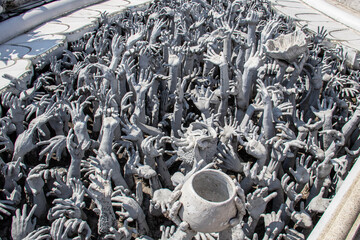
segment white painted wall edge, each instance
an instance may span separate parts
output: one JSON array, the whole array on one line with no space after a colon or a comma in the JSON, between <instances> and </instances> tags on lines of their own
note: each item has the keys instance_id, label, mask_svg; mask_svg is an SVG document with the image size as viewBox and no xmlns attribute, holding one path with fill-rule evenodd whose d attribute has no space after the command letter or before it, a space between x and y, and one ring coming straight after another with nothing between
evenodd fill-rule
<instances>
[{"instance_id":1,"label":"white painted wall edge","mask_svg":"<svg viewBox=\"0 0 360 240\"><path fill-rule=\"evenodd\" d=\"M302 1L313 8L321 12L327 16L351 28L355 30L360 32L360 18L354 15L352 15L348 12L342 10L328 3L324 0L300 0Z\"/></svg>"},{"instance_id":2,"label":"white painted wall edge","mask_svg":"<svg viewBox=\"0 0 360 240\"><path fill-rule=\"evenodd\" d=\"M46 4L30 10L24 13L9 19L0 23L0 32L3 34L0 34L0 44L1 44L19 35L24 33L41 24L45 22L60 16L83 7L104 1L105 0L61 0Z\"/></svg>"},{"instance_id":3,"label":"white painted wall edge","mask_svg":"<svg viewBox=\"0 0 360 240\"><path fill-rule=\"evenodd\" d=\"M307 240L315 240L324 239L324 236L340 240L345 238L348 232L345 231L343 234L339 234L339 236L328 236L329 229L336 228L339 230L343 228L347 228L351 229L352 226L344 226L345 223L341 224L341 222L337 221L336 218L341 212L343 207L351 208L355 204L360 204L360 202L356 201L347 201L351 192L355 191L359 191L359 187L353 186L359 181L360 175L360 156L356 161L343 183L328 207L312 231ZM357 217L359 213L352 212L353 217ZM339 233L343 231L337 231Z\"/></svg>"}]
</instances>

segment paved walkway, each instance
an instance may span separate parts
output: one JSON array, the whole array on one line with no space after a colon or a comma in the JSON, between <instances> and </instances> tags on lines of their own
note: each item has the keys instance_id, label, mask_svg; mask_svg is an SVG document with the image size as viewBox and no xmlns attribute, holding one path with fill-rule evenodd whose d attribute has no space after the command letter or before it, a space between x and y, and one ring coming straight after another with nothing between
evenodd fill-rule
<instances>
[{"instance_id":1,"label":"paved walkway","mask_svg":"<svg viewBox=\"0 0 360 240\"><path fill-rule=\"evenodd\" d=\"M331 5L323 0L271 0L273 6L277 11L294 19L301 26L307 25L309 29L316 32L318 28L323 26L328 32L328 39L333 41L360 51L360 18L358 17Z\"/></svg>"},{"instance_id":2,"label":"paved walkway","mask_svg":"<svg viewBox=\"0 0 360 240\"><path fill-rule=\"evenodd\" d=\"M81 9L49 21L29 31L1 44L0 47L0 92L6 90L10 82L3 74L7 74L24 81L29 81L33 75L33 67L40 61L48 61L52 56L59 55L67 48L69 42L77 40L85 33L93 30L98 27L100 16L102 12L106 11L110 17L115 17L123 14L126 8L145 5L151 2L151 0L107 0ZM37 19L44 17L36 12L40 9L34 9L27 15L38 14ZM39 8L46 8L45 5Z\"/></svg>"}]
</instances>

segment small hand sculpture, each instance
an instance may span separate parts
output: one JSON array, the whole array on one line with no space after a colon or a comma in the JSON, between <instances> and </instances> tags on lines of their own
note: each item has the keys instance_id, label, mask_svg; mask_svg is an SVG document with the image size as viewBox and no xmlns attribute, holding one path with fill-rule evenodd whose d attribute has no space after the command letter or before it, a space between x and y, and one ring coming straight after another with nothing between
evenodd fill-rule
<instances>
[{"instance_id":1,"label":"small hand sculpture","mask_svg":"<svg viewBox=\"0 0 360 240\"><path fill-rule=\"evenodd\" d=\"M47 175L46 165L44 164L40 164L38 165L30 171L27 177L26 181L31 190L34 195L36 195L43 191L43 186L45 185L44 176L46 173Z\"/></svg>"},{"instance_id":2,"label":"small hand sculpture","mask_svg":"<svg viewBox=\"0 0 360 240\"><path fill-rule=\"evenodd\" d=\"M251 120L250 122L245 128L243 133L238 136L238 140L240 144L240 145L244 146L247 153L252 156L256 158L258 163L260 167L264 166L267 159L268 151L265 146L263 139L263 133L258 134L259 130L259 127L255 125ZM245 142L243 139L244 136L247 141Z\"/></svg>"},{"instance_id":3,"label":"small hand sculpture","mask_svg":"<svg viewBox=\"0 0 360 240\"><path fill-rule=\"evenodd\" d=\"M11 211L15 211L17 209L13 206L10 206L14 203L12 201L6 200L0 200L0 211L3 215L10 216L11 216ZM3 220L4 218L4 216L0 215L0 220Z\"/></svg>"},{"instance_id":4,"label":"small hand sculpture","mask_svg":"<svg viewBox=\"0 0 360 240\"><path fill-rule=\"evenodd\" d=\"M9 162L2 166L1 171L5 178L5 182L4 187L7 191L12 192L15 188L17 184L15 183L18 181L23 177L22 168L22 167L26 166L22 163L20 158L15 162Z\"/></svg>"},{"instance_id":5,"label":"small hand sculpture","mask_svg":"<svg viewBox=\"0 0 360 240\"><path fill-rule=\"evenodd\" d=\"M47 196L54 195L52 196L60 197L64 199L65 199L71 196L72 194L72 190L70 186L66 184L67 180L66 181L66 176L64 173L60 173L60 172L54 169L52 169L51 172L52 177L52 181L48 181L50 184L49 188L51 189L50 192L47 193Z\"/></svg>"},{"instance_id":6,"label":"small hand sculpture","mask_svg":"<svg viewBox=\"0 0 360 240\"><path fill-rule=\"evenodd\" d=\"M170 239L170 238L174 233L176 229L176 226L173 225L165 227L166 226L162 225L160 226L160 230L162 234L161 235L161 239L159 240L166 240Z\"/></svg>"},{"instance_id":7,"label":"small hand sculpture","mask_svg":"<svg viewBox=\"0 0 360 240\"><path fill-rule=\"evenodd\" d=\"M325 122L324 130L327 130L332 129L332 126L328 125L333 122L331 120L333 116L333 114L336 108L336 104L333 100L332 98L328 99L324 99L322 102L322 104L321 105L319 100L317 104L318 105L318 109L316 109L312 106L310 106L311 109L315 115Z\"/></svg>"},{"instance_id":8,"label":"small hand sculpture","mask_svg":"<svg viewBox=\"0 0 360 240\"><path fill-rule=\"evenodd\" d=\"M121 122L123 121L120 122L122 126L123 126L122 131L126 133L127 135L122 137L122 138L130 141L137 142L141 141L143 139L143 135L141 130L140 129L135 123L131 123L126 117L125 119L125 123Z\"/></svg>"},{"instance_id":9,"label":"small hand sculpture","mask_svg":"<svg viewBox=\"0 0 360 240\"><path fill-rule=\"evenodd\" d=\"M65 227L66 219L67 218L63 217L59 219L57 219L52 223L50 231L51 239L58 240L69 240L68 234L70 230L70 228Z\"/></svg>"},{"instance_id":10,"label":"small hand sculpture","mask_svg":"<svg viewBox=\"0 0 360 240\"><path fill-rule=\"evenodd\" d=\"M65 223L65 225L67 229L70 228L70 231L69 229L68 233L70 236L74 236L78 235L78 236L74 238L80 237L83 238L87 240L90 239L92 233L90 228L87 222L80 219L79 219L73 218L75 219L68 219ZM67 232L68 231L66 229L65 232Z\"/></svg>"},{"instance_id":11,"label":"small hand sculpture","mask_svg":"<svg viewBox=\"0 0 360 240\"><path fill-rule=\"evenodd\" d=\"M264 187L266 188L258 189L254 192L247 195L246 209L247 209L250 216L254 219L259 219L262 213L265 211L267 203L277 196L277 195L276 191L268 195L268 187Z\"/></svg>"},{"instance_id":12,"label":"small hand sculpture","mask_svg":"<svg viewBox=\"0 0 360 240\"><path fill-rule=\"evenodd\" d=\"M19 208L16 211L16 213L12 220L11 235L14 240L20 240L26 238L27 235L34 230L36 223L36 219L32 219L34 213L36 209L37 205L34 205L31 209L29 213L27 213L27 204L23 204L22 214Z\"/></svg>"},{"instance_id":13,"label":"small hand sculpture","mask_svg":"<svg viewBox=\"0 0 360 240\"><path fill-rule=\"evenodd\" d=\"M207 117L210 115L209 109L210 107L211 99L213 98L214 94L214 93L209 87L205 89L203 85L200 87L198 87L194 89L194 92L192 96L191 94L191 98L196 107Z\"/></svg>"},{"instance_id":14,"label":"small hand sculpture","mask_svg":"<svg viewBox=\"0 0 360 240\"><path fill-rule=\"evenodd\" d=\"M47 108L44 113L38 116L30 122L28 129L21 133L16 140L14 146L14 150L13 159L15 162L18 158L22 158L21 159L28 153L36 148L36 146L34 142L34 136L37 129L41 135L45 135L45 133L40 129L49 119L53 117L54 113L57 109L57 104L53 104L52 106L47 107Z\"/></svg>"},{"instance_id":15,"label":"small hand sculpture","mask_svg":"<svg viewBox=\"0 0 360 240\"><path fill-rule=\"evenodd\" d=\"M226 144L220 142L217 148L219 152L217 155L221 162L219 165L222 169L223 168L236 172L242 172L245 166L245 163L241 160L240 159L238 155L234 150L231 144L228 145L224 145Z\"/></svg>"},{"instance_id":16,"label":"small hand sculpture","mask_svg":"<svg viewBox=\"0 0 360 240\"><path fill-rule=\"evenodd\" d=\"M148 137L143 140L141 144L144 155L145 155L150 158L154 158L158 157L162 155L164 151L163 147L160 143L159 138L158 136L151 136L153 137Z\"/></svg>"},{"instance_id":17,"label":"small hand sculpture","mask_svg":"<svg viewBox=\"0 0 360 240\"><path fill-rule=\"evenodd\" d=\"M95 98L92 96L90 97L89 97L83 101L81 96L77 101L69 102L64 100L64 108L70 113L74 127L74 132L80 144L82 149L87 149L91 146L91 141L88 133L86 124L88 121L90 117L84 113L84 108L91 103L90 101Z\"/></svg>"},{"instance_id":18,"label":"small hand sculpture","mask_svg":"<svg viewBox=\"0 0 360 240\"><path fill-rule=\"evenodd\" d=\"M281 208L276 214L275 210L268 214L264 214L260 215L264 218L265 230L266 228L265 233L264 239L272 240L276 238L278 234L282 231L285 225L285 223L283 219L281 217L285 207L284 204L283 204Z\"/></svg>"},{"instance_id":19,"label":"small hand sculpture","mask_svg":"<svg viewBox=\"0 0 360 240\"><path fill-rule=\"evenodd\" d=\"M124 210L122 211L118 211L115 213L122 217L126 218L130 218L134 220L136 220L139 225L139 231L141 234L145 234L150 231L149 230L148 224L147 224L144 212L143 211L137 201L131 197L125 195L122 188L120 187L114 191L111 197L112 205L115 207L120 207Z\"/></svg>"},{"instance_id":20,"label":"small hand sculpture","mask_svg":"<svg viewBox=\"0 0 360 240\"><path fill-rule=\"evenodd\" d=\"M305 155L301 155L303 156L296 158L296 170L291 169L293 168L288 169L295 179L297 185L296 187L299 192L299 190L301 191L304 186L309 182L312 172L315 168L316 163L315 160L311 166L309 166L311 158L311 156L308 156L305 161Z\"/></svg>"},{"instance_id":21,"label":"small hand sculpture","mask_svg":"<svg viewBox=\"0 0 360 240\"><path fill-rule=\"evenodd\" d=\"M16 128L14 124L12 124L10 119L7 117L2 117L4 118L0 118L0 145L3 145L3 147L4 148L0 149L0 152L6 152L13 153L14 149L14 145L8 134L11 134L15 129Z\"/></svg>"},{"instance_id":22,"label":"small hand sculpture","mask_svg":"<svg viewBox=\"0 0 360 240\"><path fill-rule=\"evenodd\" d=\"M160 36L161 30L164 26L165 24L166 26L166 21L163 20L165 19L157 19L154 24L151 34L150 41L149 43L151 44L155 44L156 42L157 37Z\"/></svg>"},{"instance_id":23,"label":"small hand sculpture","mask_svg":"<svg viewBox=\"0 0 360 240\"><path fill-rule=\"evenodd\" d=\"M220 141L226 144L227 144L232 140L234 136L237 137L238 133L238 123L231 115L229 119L228 120L225 116L224 123L225 124L223 128L221 128L220 137Z\"/></svg>"},{"instance_id":24,"label":"small hand sculpture","mask_svg":"<svg viewBox=\"0 0 360 240\"><path fill-rule=\"evenodd\" d=\"M332 169L333 169L333 165L331 159L336 154L332 153L331 154L325 157L324 161L319 164L316 169L316 175L318 179L323 179L327 178L330 174Z\"/></svg>"},{"instance_id":25,"label":"small hand sculpture","mask_svg":"<svg viewBox=\"0 0 360 240\"><path fill-rule=\"evenodd\" d=\"M112 207L111 198L112 191L111 182L111 169L109 172L105 171L99 172L94 173L89 176L91 183L86 191L89 195L94 201L97 207L96 211L99 215L98 226L98 234L104 234L108 233L110 228L115 226L115 215Z\"/></svg>"},{"instance_id":26,"label":"small hand sculpture","mask_svg":"<svg viewBox=\"0 0 360 240\"><path fill-rule=\"evenodd\" d=\"M300 202L300 211L298 212L294 210L294 202L291 202L289 210L291 211L291 220L295 222L295 226L298 226L304 228L311 228L313 224L312 221L312 219L309 213L305 210L304 206L304 202Z\"/></svg>"},{"instance_id":27,"label":"small hand sculpture","mask_svg":"<svg viewBox=\"0 0 360 240\"><path fill-rule=\"evenodd\" d=\"M50 227L46 226L44 226L36 229L29 233L24 239L25 240L50 240L51 238L50 231Z\"/></svg>"},{"instance_id":28,"label":"small hand sculpture","mask_svg":"<svg viewBox=\"0 0 360 240\"><path fill-rule=\"evenodd\" d=\"M318 213L322 213L326 210L329 205L331 201L331 199L328 199L323 197L325 192L325 187L322 187L319 194L311 200L311 201L306 208L306 209L312 213L314 212Z\"/></svg>"},{"instance_id":29,"label":"small hand sculpture","mask_svg":"<svg viewBox=\"0 0 360 240\"><path fill-rule=\"evenodd\" d=\"M68 170L67 177L67 184L73 178L80 179L80 171L81 161L84 156L84 150L86 149L82 149L82 146L76 142L74 140L75 135L73 133L72 129L71 129L66 139L66 146L69 153L71 157L71 162Z\"/></svg>"},{"instance_id":30,"label":"small hand sculpture","mask_svg":"<svg viewBox=\"0 0 360 240\"><path fill-rule=\"evenodd\" d=\"M142 165L140 162L140 157L138 152L135 152L135 150L132 150L132 154L131 154L130 158L126 164L133 174L137 174L140 177L147 179L149 179L157 175L156 171L153 169L148 165Z\"/></svg>"},{"instance_id":31,"label":"small hand sculpture","mask_svg":"<svg viewBox=\"0 0 360 240\"><path fill-rule=\"evenodd\" d=\"M10 108L8 112L10 118L15 125L17 134L21 134L24 131L23 122L25 118L25 110L19 98L15 96L12 96L8 101L8 102ZM6 97L2 100L5 101Z\"/></svg>"},{"instance_id":32,"label":"small hand sculpture","mask_svg":"<svg viewBox=\"0 0 360 240\"><path fill-rule=\"evenodd\" d=\"M137 98L137 101L139 101L144 98L144 95L147 91L152 85L154 81L154 77L153 73L149 70L148 69L146 70L141 70L140 73L138 82L135 81L135 77L132 77L131 79L131 83Z\"/></svg>"},{"instance_id":33,"label":"small hand sculpture","mask_svg":"<svg viewBox=\"0 0 360 240\"><path fill-rule=\"evenodd\" d=\"M164 229L162 232L162 236L161 240L165 239L174 240L191 240L196 234L196 232L190 229L190 228L189 224L185 222L181 222L176 230L173 234L171 234L172 228L171 226L170 229L166 228L164 232ZM169 237L170 238L165 238L165 237Z\"/></svg>"},{"instance_id":34,"label":"small hand sculpture","mask_svg":"<svg viewBox=\"0 0 360 240\"><path fill-rule=\"evenodd\" d=\"M285 234L280 234L279 237L280 239L291 240L305 240L305 238L304 234L301 233L292 228L290 229L287 225L285 228Z\"/></svg>"},{"instance_id":35,"label":"small hand sculpture","mask_svg":"<svg viewBox=\"0 0 360 240\"><path fill-rule=\"evenodd\" d=\"M36 146L48 145L40 152L39 157L42 158L47 153L46 160L47 165L55 152L56 154L56 159L59 161L61 158L62 153L66 146L66 137L63 135L59 135L54 137L49 140L42 141L37 143Z\"/></svg>"},{"instance_id":36,"label":"small hand sculpture","mask_svg":"<svg viewBox=\"0 0 360 240\"><path fill-rule=\"evenodd\" d=\"M159 189L154 192L152 200L150 202L150 210L149 210L151 214L156 216L157 215L156 211L157 209L161 210L161 213L164 214L168 211L169 207L170 199L170 197L172 193L169 189L163 188L164 189Z\"/></svg>"},{"instance_id":37,"label":"small hand sculpture","mask_svg":"<svg viewBox=\"0 0 360 240\"><path fill-rule=\"evenodd\" d=\"M295 201L295 202L299 201L302 197L302 194L298 194L295 189L295 182L291 182L289 185L288 183L290 179L290 177L288 174L284 174L284 175L281 180L281 185L284 192L291 201Z\"/></svg>"},{"instance_id":38,"label":"small hand sculpture","mask_svg":"<svg viewBox=\"0 0 360 240\"><path fill-rule=\"evenodd\" d=\"M132 237L132 232L136 233L133 231L135 230L131 230L129 226L128 228L128 222L132 222L130 221L131 219L129 218L125 220L124 223L123 227L122 227L117 230L115 228L111 227L109 230L110 233L105 235L104 238L104 239L109 240L130 240Z\"/></svg>"},{"instance_id":39,"label":"small hand sculpture","mask_svg":"<svg viewBox=\"0 0 360 240\"><path fill-rule=\"evenodd\" d=\"M72 179L71 178L70 184L73 190L72 198L68 199L63 199L59 198L54 200L53 203L55 206L49 210L48 215L48 220L52 220L57 219L64 216L71 218L80 220L82 217L82 210L85 206L85 202L83 202L83 201L85 190L80 180Z\"/></svg>"}]
</instances>

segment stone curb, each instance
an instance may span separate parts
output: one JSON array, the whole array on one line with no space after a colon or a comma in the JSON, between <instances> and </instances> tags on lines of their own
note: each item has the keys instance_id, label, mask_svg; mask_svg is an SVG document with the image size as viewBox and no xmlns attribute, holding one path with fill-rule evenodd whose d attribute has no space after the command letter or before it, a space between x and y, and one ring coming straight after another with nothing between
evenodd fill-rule
<instances>
[{"instance_id":1,"label":"stone curb","mask_svg":"<svg viewBox=\"0 0 360 240\"><path fill-rule=\"evenodd\" d=\"M7 41L21 34L26 32L35 27L45 22L65 14L83 7L91 5L102 1L104 0L63 0L49 3L44 5L30 10L24 13L0 23L0 32L5 33L0 35L0 45Z\"/></svg>"},{"instance_id":2,"label":"stone curb","mask_svg":"<svg viewBox=\"0 0 360 240\"><path fill-rule=\"evenodd\" d=\"M336 21L341 23L359 32L360 32L360 18L356 16L350 14L330 4L323 0L315 0L317 1L309 0L300 0L303 2L313 8L314 8L323 14L335 20Z\"/></svg>"}]
</instances>

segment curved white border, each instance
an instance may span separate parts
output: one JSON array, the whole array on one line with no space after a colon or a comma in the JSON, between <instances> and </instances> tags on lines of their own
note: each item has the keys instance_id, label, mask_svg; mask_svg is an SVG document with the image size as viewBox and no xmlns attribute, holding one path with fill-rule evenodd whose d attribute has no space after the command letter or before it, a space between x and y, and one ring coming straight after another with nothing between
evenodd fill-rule
<instances>
[{"instance_id":1,"label":"curved white border","mask_svg":"<svg viewBox=\"0 0 360 240\"><path fill-rule=\"evenodd\" d=\"M360 32L360 18L347 12L340 9L328 3L324 0L300 0L305 3L311 7L314 8L322 13L327 16L351 28L355 30Z\"/></svg>"},{"instance_id":2,"label":"curved white border","mask_svg":"<svg viewBox=\"0 0 360 240\"><path fill-rule=\"evenodd\" d=\"M103 0L61 0L46 4L30 10L24 13L9 19L0 23L0 32L3 34L0 34L0 44L1 44L35 27L40 24L65 14L83 7L105 1Z\"/></svg>"}]
</instances>

